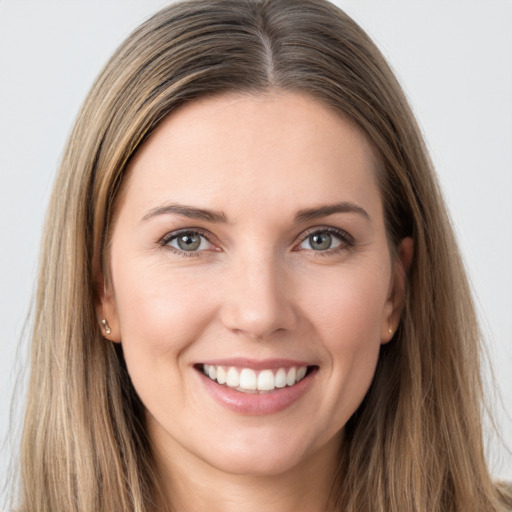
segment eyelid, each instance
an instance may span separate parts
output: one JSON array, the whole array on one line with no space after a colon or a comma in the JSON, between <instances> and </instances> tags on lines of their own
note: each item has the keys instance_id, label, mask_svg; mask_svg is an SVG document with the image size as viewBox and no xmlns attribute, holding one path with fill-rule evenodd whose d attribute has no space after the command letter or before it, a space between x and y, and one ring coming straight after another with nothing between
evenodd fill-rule
<instances>
[{"instance_id":1,"label":"eyelid","mask_svg":"<svg viewBox=\"0 0 512 512\"><path fill-rule=\"evenodd\" d=\"M330 226L314 226L301 233L296 244L294 246L295 251L302 250L298 247L310 236L316 233L327 233L338 237L342 242L341 246L323 251L313 251L319 255L333 253L348 247L352 247L355 243L354 238L349 233L342 229Z\"/></svg>"},{"instance_id":2,"label":"eyelid","mask_svg":"<svg viewBox=\"0 0 512 512\"><path fill-rule=\"evenodd\" d=\"M213 236L208 232L201 228L194 227L192 228L183 228L168 232L158 241L158 245L163 247L167 247L171 250L177 254L185 256L198 256L201 252L205 252L207 250L205 249L197 251L185 251L168 245L171 240L178 238L181 234L192 233L197 234L205 239L214 246L214 250L220 251L218 244L212 241Z\"/></svg>"},{"instance_id":3,"label":"eyelid","mask_svg":"<svg viewBox=\"0 0 512 512\"><path fill-rule=\"evenodd\" d=\"M355 242L354 238L345 230L331 226L314 226L301 233L294 245L293 251L303 250L298 247L310 236L316 233L328 233L337 237L342 241L341 245L335 248L322 251L315 251L318 255L325 254L329 254L345 248L353 246ZM188 233L196 233L205 238L208 242L214 246L216 251L221 251L218 243L212 241L213 235L202 228L194 227L188 227L175 230L167 233L158 241L158 246L167 247L174 252L181 255L190 256L197 256L206 250L196 251L184 251L168 245L170 241L176 238L181 234Z\"/></svg>"}]
</instances>

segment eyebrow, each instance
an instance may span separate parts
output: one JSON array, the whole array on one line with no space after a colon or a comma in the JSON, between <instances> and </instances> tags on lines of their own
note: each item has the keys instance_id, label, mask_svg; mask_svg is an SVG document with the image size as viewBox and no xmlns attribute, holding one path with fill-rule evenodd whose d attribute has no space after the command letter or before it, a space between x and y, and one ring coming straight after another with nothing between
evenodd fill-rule
<instances>
[{"instance_id":1,"label":"eyebrow","mask_svg":"<svg viewBox=\"0 0 512 512\"><path fill-rule=\"evenodd\" d=\"M296 222L303 222L313 220L338 213L356 213L361 215L371 222L371 218L365 209L351 202L338 202L338 203L318 207L299 210L296 216Z\"/></svg>"},{"instance_id":2,"label":"eyebrow","mask_svg":"<svg viewBox=\"0 0 512 512\"><path fill-rule=\"evenodd\" d=\"M176 204L169 204L151 209L141 220L146 221L158 215L172 214L179 215L194 219L198 219L216 223L227 223L228 220L224 212L213 210L199 208L186 205ZM351 202L339 202L334 204L299 210L295 217L296 222L306 222L338 213L356 213L361 215L371 222L369 214L361 207Z\"/></svg>"},{"instance_id":3,"label":"eyebrow","mask_svg":"<svg viewBox=\"0 0 512 512\"><path fill-rule=\"evenodd\" d=\"M227 223L227 216L222 212L212 210L199 208L178 204L171 204L162 206L151 209L142 219L142 221L146 221L158 215L171 214L175 214L194 219L198 219L218 223Z\"/></svg>"}]
</instances>

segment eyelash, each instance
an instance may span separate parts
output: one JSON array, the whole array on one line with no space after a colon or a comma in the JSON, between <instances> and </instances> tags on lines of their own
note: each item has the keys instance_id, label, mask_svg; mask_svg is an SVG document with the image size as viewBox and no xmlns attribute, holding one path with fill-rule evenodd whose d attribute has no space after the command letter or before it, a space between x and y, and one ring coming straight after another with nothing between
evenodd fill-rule
<instances>
[{"instance_id":1,"label":"eyelash","mask_svg":"<svg viewBox=\"0 0 512 512\"><path fill-rule=\"evenodd\" d=\"M325 251L309 249L316 256L328 256L342 251L354 246L354 240L352 236L345 231L338 228L328 227L314 227L301 234L300 238L294 247L293 251L299 251L298 247L303 243L311 236L315 234L326 234L333 235L342 242L339 246ZM178 249L169 245L171 241L177 238L181 235L188 234L197 234L204 238L209 243L214 245L206 232L198 228L188 228L168 233L158 242L159 245L168 249L179 256L188 257L199 257L203 251L187 251Z\"/></svg>"},{"instance_id":2,"label":"eyelash","mask_svg":"<svg viewBox=\"0 0 512 512\"><path fill-rule=\"evenodd\" d=\"M340 246L332 248L323 251L310 249L310 250L314 255L323 257L332 255L348 249L354 246L355 242L352 236L342 229L330 227L317 227L319 226L308 229L305 233L302 234L298 243L295 247L303 243L311 236L315 234L326 234L333 235L341 241Z\"/></svg>"},{"instance_id":3,"label":"eyelash","mask_svg":"<svg viewBox=\"0 0 512 512\"><path fill-rule=\"evenodd\" d=\"M174 253L180 256L187 257L198 257L202 251L184 251L168 245L172 240L177 239L180 235L191 234L197 234L204 238L208 242L212 244L208 235L202 230L198 228L187 228L168 233L158 242L160 246L164 247L168 249Z\"/></svg>"}]
</instances>

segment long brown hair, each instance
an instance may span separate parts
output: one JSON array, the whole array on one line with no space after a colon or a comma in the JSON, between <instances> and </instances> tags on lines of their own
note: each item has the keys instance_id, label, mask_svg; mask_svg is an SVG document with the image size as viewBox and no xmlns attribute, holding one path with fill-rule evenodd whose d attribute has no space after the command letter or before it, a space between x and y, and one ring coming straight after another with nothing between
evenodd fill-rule
<instances>
[{"instance_id":1,"label":"long brown hair","mask_svg":"<svg viewBox=\"0 0 512 512\"><path fill-rule=\"evenodd\" d=\"M323 102L360 126L381 158L380 180L389 240L394 248L404 236L413 236L415 249L401 322L392 342L383 346L373 384L360 407L348 422L339 467L343 482L332 491L340 511L425 512L504 510L505 491L499 492L492 482L483 455L481 417L480 338L468 285L441 194L418 128L403 93L381 54L365 33L344 13L324 0L197 0L172 5L156 14L132 33L110 60L92 88L79 115L62 161L49 208L42 248L32 344L30 388L22 444L21 510L25 512L111 512L116 510L142 512L154 510L157 491L155 469L145 432L142 407L126 372L121 349L102 338L94 307L97 296L95 278L105 259L113 207L128 162L163 118L185 103L205 96L232 92L261 93L273 88L302 92Z\"/></svg>"}]
</instances>

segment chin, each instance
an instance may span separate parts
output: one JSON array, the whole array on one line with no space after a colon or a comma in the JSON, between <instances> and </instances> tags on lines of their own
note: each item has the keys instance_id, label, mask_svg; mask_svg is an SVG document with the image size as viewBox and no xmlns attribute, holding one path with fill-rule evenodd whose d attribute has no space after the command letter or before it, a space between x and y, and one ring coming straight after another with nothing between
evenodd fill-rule
<instances>
[{"instance_id":1,"label":"chin","mask_svg":"<svg viewBox=\"0 0 512 512\"><path fill-rule=\"evenodd\" d=\"M257 477L264 477L277 476L291 471L296 467L300 465L302 460L302 456L280 453L260 453L258 455L234 453L228 455L224 457L219 461L217 460L209 462L219 470L225 473L242 476Z\"/></svg>"},{"instance_id":2,"label":"chin","mask_svg":"<svg viewBox=\"0 0 512 512\"><path fill-rule=\"evenodd\" d=\"M279 432L269 431L256 433L246 436L233 437L223 443L218 444L222 449L208 453L206 459L209 464L226 473L244 476L262 477L282 475L310 462L316 453L323 452L326 448L331 454L333 449L329 440L325 443L320 440L308 440L305 434L293 436L287 430ZM337 435L332 441L337 443Z\"/></svg>"}]
</instances>

